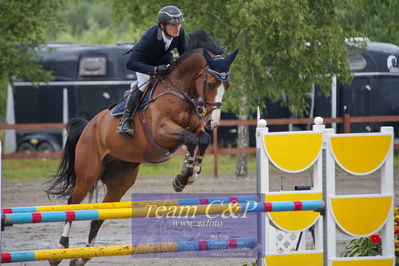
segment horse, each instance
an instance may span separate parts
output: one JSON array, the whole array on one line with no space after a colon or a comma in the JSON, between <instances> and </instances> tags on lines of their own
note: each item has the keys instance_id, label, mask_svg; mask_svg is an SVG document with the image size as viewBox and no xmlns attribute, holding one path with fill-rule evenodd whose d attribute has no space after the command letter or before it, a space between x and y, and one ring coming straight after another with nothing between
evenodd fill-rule
<instances>
[{"instance_id":1,"label":"horse","mask_svg":"<svg viewBox=\"0 0 399 266\"><path fill-rule=\"evenodd\" d=\"M175 192L181 192L187 184L193 183L196 177L200 173L202 160L206 149L212 140L205 128L212 129L218 125L220 120L220 111L223 95L230 85L230 67L238 52L238 48L225 58L212 53L212 49L200 48L190 45L194 49L187 52L180 57L165 77L156 77L150 97L144 102L132 120L135 124L136 131L133 138L128 138L116 132L119 118L111 115L111 110L107 109L99 113L89 122L79 118L71 119L67 126L68 136L63 151L63 156L56 175L49 181L50 185L47 191L48 195L56 195L68 198L67 204L80 204L87 194L92 195L98 180L102 181L106 188L106 192L103 202L119 202L124 195L135 182L140 164L144 162L158 163L167 160L176 149L183 145L188 146L181 172L174 178L173 185ZM99 219L91 221L87 246L93 246L99 229L104 221ZM69 233L72 221L67 221L65 225L59 244L59 248L69 248ZM71 261L70 265L83 265L90 259L86 258L79 258ZM51 260L49 265L58 265L61 260ZM208 38L212 44L208 48L214 46L214 38ZM195 42L195 35L191 35L191 41Z\"/></svg>"}]
</instances>

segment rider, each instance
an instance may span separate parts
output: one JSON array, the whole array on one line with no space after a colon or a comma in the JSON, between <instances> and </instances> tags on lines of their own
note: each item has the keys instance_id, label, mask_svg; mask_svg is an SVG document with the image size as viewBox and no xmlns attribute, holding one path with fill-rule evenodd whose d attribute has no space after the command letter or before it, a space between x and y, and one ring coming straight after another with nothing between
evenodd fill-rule
<instances>
[{"instance_id":1,"label":"rider","mask_svg":"<svg viewBox=\"0 0 399 266\"><path fill-rule=\"evenodd\" d=\"M159 10L157 18L159 24L151 28L145 33L137 44L129 51L130 55L127 64L128 69L137 72L137 82L127 99L123 115L120 121L117 132L125 136L130 137L134 136L134 128L131 119L139 104L143 92L151 75L166 75L169 69L169 64L171 64L173 59L172 49L177 48L180 56L186 51L185 34L181 24L184 20L183 15L179 8L172 6L165 6Z\"/></svg>"}]
</instances>

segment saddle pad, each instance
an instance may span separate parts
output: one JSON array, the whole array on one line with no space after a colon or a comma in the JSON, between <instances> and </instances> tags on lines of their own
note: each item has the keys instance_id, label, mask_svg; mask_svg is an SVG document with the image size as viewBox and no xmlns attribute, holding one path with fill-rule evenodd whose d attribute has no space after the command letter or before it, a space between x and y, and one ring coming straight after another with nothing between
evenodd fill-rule
<instances>
[{"instance_id":1,"label":"saddle pad","mask_svg":"<svg viewBox=\"0 0 399 266\"><path fill-rule=\"evenodd\" d=\"M123 99L112 108L111 113L112 116L118 116L123 114L125 105L126 105L126 99Z\"/></svg>"},{"instance_id":2,"label":"saddle pad","mask_svg":"<svg viewBox=\"0 0 399 266\"><path fill-rule=\"evenodd\" d=\"M146 108L148 105L142 103L147 103L152 96L155 86L151 86L151 88L147 90L146 91L144 96L141 101L138 110L135 112L144 112ZM125 97L119 102L111 109L111 115L114 116L119 116L123 114L126 103L127 97Z\"/></svg>"}]
</instances>

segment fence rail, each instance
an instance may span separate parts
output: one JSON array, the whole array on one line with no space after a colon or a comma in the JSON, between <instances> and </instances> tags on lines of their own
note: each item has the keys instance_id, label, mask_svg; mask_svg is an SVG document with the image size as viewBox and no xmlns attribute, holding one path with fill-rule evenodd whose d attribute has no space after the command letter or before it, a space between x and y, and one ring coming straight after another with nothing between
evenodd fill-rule
<instances>
[{"instance_id":1,"label":"fence rail","mask_svg":"<svg viewBox=\"0 0 399 266\"><path fill-rule=\"evenodd\" d=\"M348 114L346 114L342 117L334 118L324 118L324 122L326 125L334 123L344 125L344 133L350 133L350 127L352 123L366 123L389 122L399 122L399 115L387 116L360 116L352 117ZM214 138L213 148L207 149L207 154L214 154L214 173L217 177L218 169L218 154L238 154L240 153L253 154L257 151L254 147L238 148L218 148L218 132L217 128L213 132L213 140ZM60 123L44 123L42 124L0 124L0 130L39 130L50 129L61 130L66 128L66 124ZM49 153L12 153L2 155L3 159L13 159L36 158L60 158L63 154L60 152L51 152ZM272 118L267 120L268 125L287 125L291 124L300 125L313 124L313 118ZM257 120L253 119L254 120L222 120L220 126L256 126ZM178 150L176 154L184 154L185 150ZM395 150L399 150L399 144L394 145Z\"/></svg>"}]
</instances>

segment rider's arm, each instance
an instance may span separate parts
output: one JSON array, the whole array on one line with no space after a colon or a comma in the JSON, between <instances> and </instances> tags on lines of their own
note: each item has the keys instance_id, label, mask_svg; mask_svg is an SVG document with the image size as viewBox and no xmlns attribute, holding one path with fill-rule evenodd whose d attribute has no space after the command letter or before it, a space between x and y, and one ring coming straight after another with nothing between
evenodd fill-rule
<instances>
[{"instance_id":1,"label":"rider's arm","mask_svg":"<svg viewBox=\"0 0 399 266\"><path fill-rule=\"evenodd\" d=\"M152 55L154 48L156 45L156 39L155 35L158 27L153 27L145 33L137 44L133 48L130 54L127 62L126 67L130 70L141 73L151 75L156 75L155 70L153 65L149 65L148 62L150 61L148 57Z\"/></svg>"},{"instance_id":2,"label":"rider's arm","mask_svg":"<svg viewBox=\"0 0 399 266\"><path fill-rule=\"evenodd\" d=\"M139 43L136 44L133 49L129 56L129 58L127 62L126 67L130 70L141 73L150 75L154 75L154 66L149 65L145 63L146 53L147 55L146 49L149 45L148 39L147 41L146 38L142 38Z\"/></svg>"}]
</instances>

